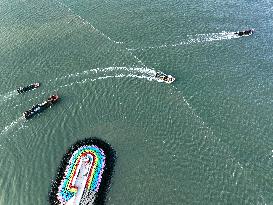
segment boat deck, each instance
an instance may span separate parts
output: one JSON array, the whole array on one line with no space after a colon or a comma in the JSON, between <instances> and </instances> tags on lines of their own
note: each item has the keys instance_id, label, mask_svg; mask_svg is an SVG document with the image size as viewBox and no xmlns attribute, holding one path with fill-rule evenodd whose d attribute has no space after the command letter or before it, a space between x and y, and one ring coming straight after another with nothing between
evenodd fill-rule
<instances>
[{"instance_id":1,"label":"boat deck","mask_svg":"<svg viewBox=\"0 0 273 205\"><path fill-rule=\"evenodd\" d=\"M79 205L83 197L86 185L86 184L93 161L92 162L92 158L91 154L89 157L88 155L84 158L82 158L79 164L79 167L72 182L72 186L77 189L77 191L74 197L71 198L67 203L67 205Z\"/></svg>"}]
</instances>

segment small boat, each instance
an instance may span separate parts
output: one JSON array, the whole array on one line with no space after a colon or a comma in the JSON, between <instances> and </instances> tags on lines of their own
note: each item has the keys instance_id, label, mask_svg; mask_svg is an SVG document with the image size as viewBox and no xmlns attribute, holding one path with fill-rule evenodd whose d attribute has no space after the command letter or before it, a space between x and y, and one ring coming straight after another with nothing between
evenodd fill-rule
<instances>
[{"instance_id":1,"label":"small boat","mask_svg":"<svg viewBox=\"0 0 273 205\"><path fill-rule=\"evenodd\" d=\"M33 83L33 84L23 87L18 88L17 91L19 93L23 93L28 91L31 90L38 88L40 85L40 83Z\"/></svg>"},{"instance_id":2,"label":"small boat","mask_svg":"<svg viewBox=\"0 0 273 205\"><path fill-rule=\"evenodd\" d=\"M254 29L249 29L251 30L240 31L233 33L236 34L239 36L249 36L253 34L254 33Z\"/></svg>"},{"instance_id":3,"label":"small boat","mask_svg":"<svg viewBox=\"0 0 273 205\"><path fill-rule=\"evenodd\" d=\"M157 81L160 82L164 82L170 84L174 82L175 80L175 78L173 76L165 74L161 72L157 72L155 76L156 79L157 77Z\"/></svg>"},{"instance_id":4,"label":"small boat","mask_svg":"<svg viewBox=\"0 0 273 205\"><path fill-rule=\"evenodd\" d=\"M23 115L26 119L30 119L30 118L39 113L40 113L54 104L58 101L59 97L60 96L55 95L51 95L53 96L50 96L47 100L40 104L32 105L34 106L30 109L24 112Z\"/></svg>"}]
</instances>

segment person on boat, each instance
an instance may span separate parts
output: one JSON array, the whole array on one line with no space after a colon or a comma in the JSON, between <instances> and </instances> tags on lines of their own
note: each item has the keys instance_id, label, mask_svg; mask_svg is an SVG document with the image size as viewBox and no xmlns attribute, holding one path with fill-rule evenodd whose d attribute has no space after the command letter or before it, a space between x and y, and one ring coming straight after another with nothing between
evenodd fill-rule
<instances>
[{"instance_id":1,"label":"person on boat","mask_svg":"<svg viewBox=\"0 0 273 205\"><path fill-rule=\"evenodd\" d=\"M248 30L236 32L234 33L237 34L238 36L249 35L254 31L251 29L249 30Z\"/></svg>"},{"instance_id":2,"label":"person on boat","mask_svg":"<svg viewBox=\"0 0 273 205\"><path fill-rule=\"evenodd\" d=\"M243 32L245 33L243 34L248 35L252 33L252 30L247 30Z\"/></svg>"}]
</instances>

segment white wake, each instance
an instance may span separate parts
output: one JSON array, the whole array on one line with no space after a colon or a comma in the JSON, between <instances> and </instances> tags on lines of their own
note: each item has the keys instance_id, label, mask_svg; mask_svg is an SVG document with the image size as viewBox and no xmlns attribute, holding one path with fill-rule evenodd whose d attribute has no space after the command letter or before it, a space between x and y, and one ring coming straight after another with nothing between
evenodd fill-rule
<instances>
[{"instance_id":1,"label":"white wake","mask_svg":"<svg viewBox=\"0 0 273 205\"><path fill-rule=\"evenodd\" d=\"M21 124L25 121L25 118L22 116L20 117L9 124L10 125L5 126L3 130L1 131L0 136L5 134L12 130L17 126Z\"/></svg>"},{"instance_id":2,"label":"white wake","mask_svg":"<svg viewBox=\"0 0 273 205\"><path fill-rule=\"evenodd\" d=\"M144 50L155 49L159 49L173 47L181 46L185 45L189 45L193 44L209 42L216 41L228 40L231 39L238 38L242 37L235 34L233 33L235 32L226 32L225 31L218 33L200 34L192 35L187 35L188 39L183 40L179 42L171 44L171 43L162 44L157 46L151 46L140 48L127 48L128 51Z\"/></svg>"},{"instance_id":3,"label":"white wake","mask_svg":"<svg viewBox=\"0 0 273 205\"><path fill-rule=\"evenodd\" d=\"M5 94L0 95L0 104L1 104L7 101L8 100L12 99L12 98L18 94L16 90L12 90L14 91L11 91Z\"/></svg>"}]
</instances>

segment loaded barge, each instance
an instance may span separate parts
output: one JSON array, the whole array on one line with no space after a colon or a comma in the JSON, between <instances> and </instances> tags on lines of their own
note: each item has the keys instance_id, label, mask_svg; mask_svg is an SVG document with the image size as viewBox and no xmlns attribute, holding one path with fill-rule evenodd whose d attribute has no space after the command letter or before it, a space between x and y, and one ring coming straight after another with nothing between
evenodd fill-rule
<instances>
[{"instance_id":1,"label":"loaded barge","mask_svg":"<svg viewBox=\"0 0 273 205\"><path fill-rule=\"evenodd\" d=\"M109 190L111 178L115 160L115 153L110 145L99 139L86 139L77 142L73 145L72 145L64 156L60 166L56 177L51 186L51 190L49 194L49 201L51 205L55 205L59 204L66 205L93 205L104 204L106 194Z\"/></svg>"},{"instance_id":2,"label":"loaded barge","mask_svg":"<svg viewBox=\"0 0 273 205\"><path fill-rule=\"evenodd\" d=\"M47 99L47 100L40 104L33 105L32 108L24 112L23 115L26 119L30 119L31 118L37 114L40 113L46 109L50 107L54 104L59 100L59 96L57 95L53 95L51 96Z\"/></svg>"}]
</instances>

